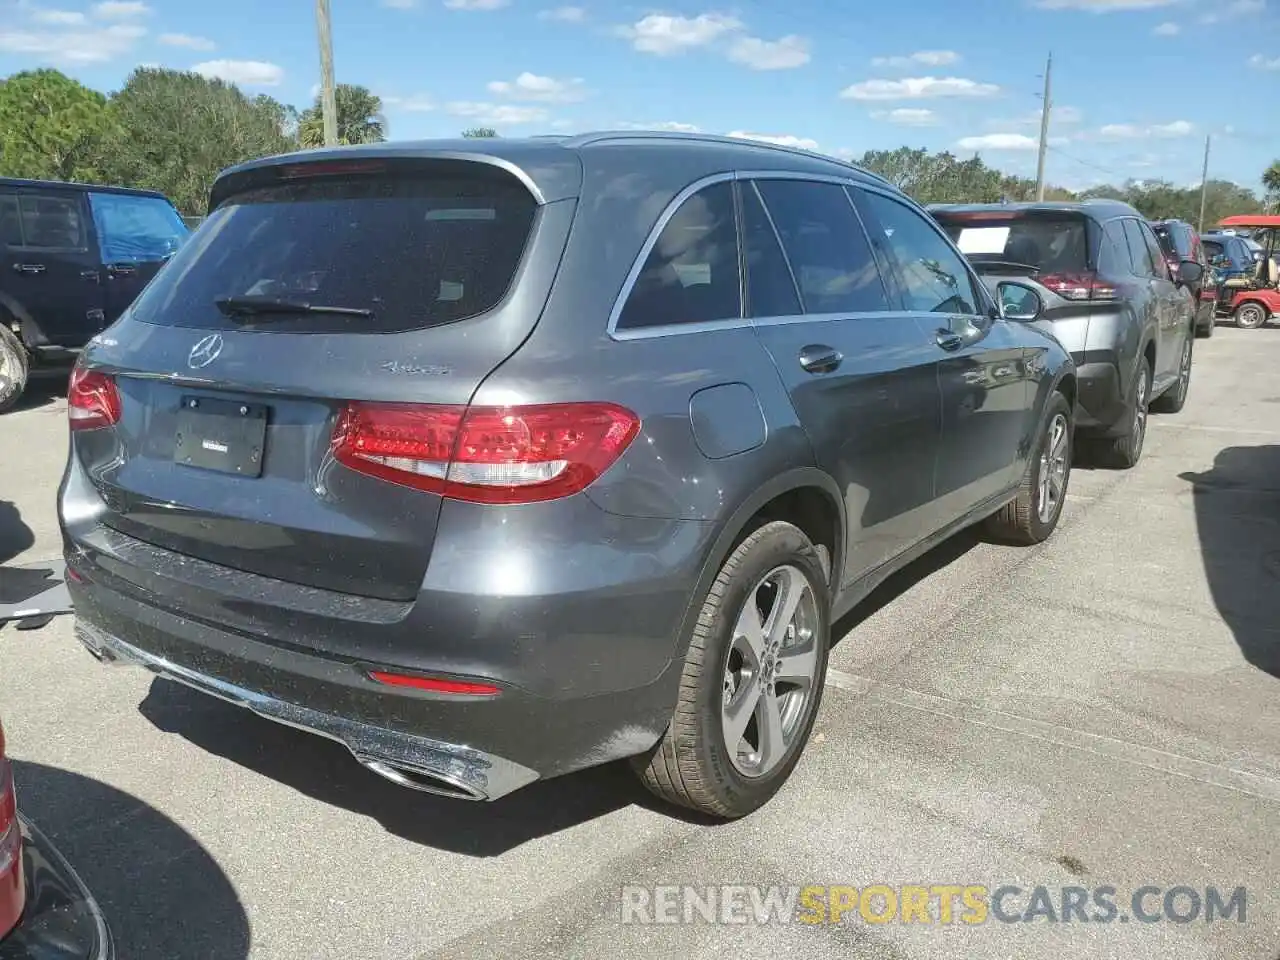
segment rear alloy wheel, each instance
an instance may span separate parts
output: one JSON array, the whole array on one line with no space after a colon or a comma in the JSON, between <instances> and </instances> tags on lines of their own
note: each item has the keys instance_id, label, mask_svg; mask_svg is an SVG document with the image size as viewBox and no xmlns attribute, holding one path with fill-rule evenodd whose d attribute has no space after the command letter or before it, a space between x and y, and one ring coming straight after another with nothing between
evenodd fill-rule
<instances>
[{"instance_id":1,"label":"rear alloy wheel","mask_svg":"<svg viewBox=\"0 0 1280 960\"><path fill-rule=\"evenodd\" d=\"M1177 383L1161 396L1151 403L1151 410L1158 413L1167 414L1175 414L1180 412L1184 407L1189 390L1192 368L1193 346L1193 339L1189 336L1185 342L1179 367Z\"/></svg>"},{"instance_id":2,"label":"rear alloy wheel","mask_svg":"<svg viewBox=\"0 0 1280 960\"><path fill-rule=\"evenodd\" d=\"M800 529L784 521L771 521L758 528L739 545L724 564L702 607L685 661L678 700L670 727L654 749L632 762L647 787L662 799L720 818L731 819L747 815L767 802L789 778L808 740L821 700L829 649L829 598L824 570L817 549Z\"/></svg>"},{"instance_id":3,"label":"rear alloy wheel","mask_svg":"<svg viewBox=\"0 0 1280 960\"><path fill-rule=\"evenodd\" d=\"M0 326L0 414L13 407L21 397L26 387L28 376L28 365L25 350L9 330Z\"/></svg>"},{"instance_id":4,"label":"rear alloy wheel","mask_svg":"<svg viewBox=\"0 0 1280 960\"><path fill-rule=\"evenodd\" d=\"M1129 394L1133 398L1123 435L1102 441L1101 460L1107 465L1120 469L1130 469L1138 464L1144 447L1149 409L1149 399L1152 376L1150 364L1145 356L1139 356Z\"/></svg>"},{"instance_id":5,"label":"rear alloy wheel","mask_svg":"<svg viewBox=\"0 0 1280 960\"><path fill-rule=\"evenodd\" d=\"M1017 497L985 522L989 534L1002 541L1025 545L1043 542L1053 533L1061 516L1068 489L1072 461L1073 433L1070 405L1061 393L1054 393L1046 412L1046 424L1037 447L1029 462Z\"/></svg>"},{"instance_id":6,"label":"rear alloy wheel","mask_svg":"<svg viewBox=\"0 0 1280 960\"><path fill-rule=\"evenodd\" d=\"M1262 305L1256 302L1248 302L1238 307L1234 314L1234 322L1237 327L1245 329L1255 329L1262 326L1267 321L1267 311Z\"/></svg>"}]
</instances>

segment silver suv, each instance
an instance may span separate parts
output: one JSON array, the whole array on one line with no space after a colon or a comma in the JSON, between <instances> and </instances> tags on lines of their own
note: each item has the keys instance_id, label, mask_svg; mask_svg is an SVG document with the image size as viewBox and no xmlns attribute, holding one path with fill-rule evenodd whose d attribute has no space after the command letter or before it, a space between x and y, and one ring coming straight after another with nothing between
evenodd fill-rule
<instances>
[{"instance_id":1,"label":"silver suv","mask_svg":"<svg viewBox=\"0 0 1280 960\"><path fill-rule=\"evenodd\" d=\"M276 720L339 740L371 771L403 785L466 799L495 799L535 780L627 757L658 795L721 817L740 817L770 799L797 764L820 702L833 623L893 571L964 526L986 519L996 535L1033 544L1054 531L1067 489L1077 382L1069 355L1036 326L1036 294L1027 286L1018 316L1003 315L957 249L920 208L879 178L817 155L730 139L625 133L548 139L385 144L264 159L223 173L213 189L210 217L128 311L86 349L70 387L71 452L58 501L80 638L102 660L135 663Z\"/></svg>"}]
</instances>

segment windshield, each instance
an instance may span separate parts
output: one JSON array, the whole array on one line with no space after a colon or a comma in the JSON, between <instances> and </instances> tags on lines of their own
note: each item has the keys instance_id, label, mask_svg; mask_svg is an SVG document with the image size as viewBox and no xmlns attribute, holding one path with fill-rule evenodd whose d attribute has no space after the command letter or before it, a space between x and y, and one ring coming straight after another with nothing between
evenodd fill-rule
<instances>
[{"instance_id":1,"label":"windshield","mask_svg":"<svg viewBox=\"0 0 1280 960\"><path fill-rule=\"evenodd\" d=\"M137 195L93 192L89 196L103 263L160 261L172 256L185 242L191 233L177 211L166 199Z\"/></svg>"},{"instance_id":2,"label":"windshield","mask_svg":"<svg viewBox=\"0 0 1280 960\"><path fill-rule=\"evenodd\" d=\"M510 286L529 235L536 203L523 186L482 180L370 177L314 180L259 188L233 198L213 212L181 253L134 304L134 316L148 323L219 328L233 322L215 304L231 298L266 298L344 308L364 313L268 316L269 311L254 311L260 319L283 331L365 330L379 332L424 328L476 315L495 307Z\"/></svg>"},{"instance_id":3,"label":"windshield","mask_svg":"<svg viewBox=\"0 0 1280 960\"><path fill-rule=\"evenodd\" d=\"M964 254L977 264L983 261L1002 261L1033 266L1041 273L1050 274L1077 272L1088 269L1088 248L1085 218L1073 215L1030 213L1012 213L1007 216L985 214L951 214L936 212L935 217Z\"/></svg>"}]
</instances>

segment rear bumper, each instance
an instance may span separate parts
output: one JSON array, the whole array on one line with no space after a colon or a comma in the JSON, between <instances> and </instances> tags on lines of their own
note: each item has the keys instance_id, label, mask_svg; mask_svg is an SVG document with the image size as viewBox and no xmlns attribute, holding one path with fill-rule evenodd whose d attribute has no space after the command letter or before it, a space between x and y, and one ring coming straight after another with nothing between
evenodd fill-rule
<instances>
[{"instance_id":1,"label":"rear bumper","mask_svg":"<svg viewBox=\"0 0 1280 960\"><path fill-rule=\"evenodd\" d=\"M1116 355L1106 351L1088 351L1072 355L1077 365L1078 398L1077 429L1089 433L1106 433L1122 422L1127 422L1127 399L1124 394Z\"/></svg>"},{"instance_id":2,"label":"rear bumper","mask_svg":"<svg viewBox=\"0 0 1280 960\"><path fill-rule=\"evenodd\" d=\"M114 960L115 952L109 929L99 906L81 879L48 839L33 825L20 816L26 884L26 908L18 927L0 942L0 960Z\"/></svg>"}]
</instances>

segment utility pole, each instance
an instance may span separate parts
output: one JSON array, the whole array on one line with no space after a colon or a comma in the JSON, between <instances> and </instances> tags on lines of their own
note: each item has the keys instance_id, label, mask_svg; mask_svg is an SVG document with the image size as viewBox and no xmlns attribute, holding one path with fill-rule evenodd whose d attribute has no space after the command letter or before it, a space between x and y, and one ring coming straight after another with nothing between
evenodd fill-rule
<instances>
[{"instance_id":1,"label":"utility pole","mask_svg":"<svg viewBox=\"0 0 1280 960\"><path fill-rule=\"evenodd\" d=\"M1050 53L1046 67L1043 98L1036 184L1036 199L1038 203L1044 200L1045 188L1045 169L1051 108L1052 104L1051 93L1052 54Z\"/></svg>"},{"instance_id":2,"label":"utility pole","mask_svg":"<svg viewBox=\"0 0 1280 960\"><path fill-rule=\"evenodd\" d=\"M1211 134L1206 136L1200 203L1199 217L1197 228L1197 233L1203 233L1207 196L1207 189L1209 165L1211 138Z\"/></svg>"},{"instance_id":3,"label":"utility pole","mask_svg":"<svg viewBox=\"0 0 1280 960\"><path fill-rule=\"evenodd\" d=\"M329 0L316 0L316 14L319 37L320 52L322 109L325 146L333 146L338 145L337 117L332 48L332 43Z\"/></svg>"}]
</instances>

